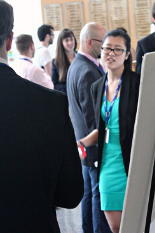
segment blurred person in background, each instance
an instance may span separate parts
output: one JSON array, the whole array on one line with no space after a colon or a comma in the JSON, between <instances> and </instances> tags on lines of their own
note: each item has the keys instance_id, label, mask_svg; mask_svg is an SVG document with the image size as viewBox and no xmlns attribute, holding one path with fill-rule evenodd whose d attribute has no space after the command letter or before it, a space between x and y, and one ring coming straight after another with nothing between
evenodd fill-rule
<instances>
[{"instance_id":1,"label":"blurred person in background","mask_svg":"<svg viewBox=\"0 0 155 233\"><path fill-rule=\"evenodd\" d=\"M48 46L51 44L53 44L54 34L54 28L50 25L48 25L44 24L38 28L37 34L40 42L40 47L36 49L34 60L34 64L35 64L39 67L44 69L45 73L51 77L51 68L52 64L51 61L52 59L50 53L48 49Z\"/></svg>"},{"instance_id":2,"label":"blurred person in background","mask_svg":"<svg viewBox=\"0 0 155 233\"><path fill-rule=\"evenodd\" d=\"M69 29L63 29L60 33L58 37L55 60L54 58L52 61L52 80L54 85L54 89L62 92L66 94L66 82L67 72L69 67L71 63L75 57L76 53L77 42L74 33Z\"/></svg>"},{"instance_id":3,"label":"blurred person in background","mask_svg":"<svg viewBox=\"0 0 155 233\"><path fill-rule=\"evenodd\" d=\"M153 52L155 51L155 32L151 33L153 34L150 34L147 36L143 38L137 42L136 55L136 72L140 74L141 73L141 69L143 58L143 57L146 53ZM152 19L154 23L155 21L155 2L153 3L152 12Z\"/></svg>"},{"instance_id":4,"label":"blurred person in background","mask_svg":"<svg viewBox=\"0 0 155 233\"><path fill-rule=\"evenodd\" d=\"M23 78L48 88L53 89L53 84L51 80L48 80L46 75L44 75L44 73L42 69L33 64L32 58L34 57L35 52L34 43L31 35L30 35L23 34L16 37L15 44L16 42L16 47L20 55L19 59L14 62L12 67L16 72L19 75Z\"/></svg>"}]
</instances>

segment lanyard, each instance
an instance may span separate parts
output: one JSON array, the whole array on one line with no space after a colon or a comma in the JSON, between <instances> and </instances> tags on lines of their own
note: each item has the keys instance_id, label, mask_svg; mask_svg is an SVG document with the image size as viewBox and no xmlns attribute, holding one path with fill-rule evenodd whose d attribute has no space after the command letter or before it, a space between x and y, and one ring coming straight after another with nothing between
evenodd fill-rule
<instances>
[{"instance_id":1,"label":"lanyard","mask_svg":"<svg viewBox=\"0 0 155 233\"><path fill-rule=\"evenodd\" d=\"M31 63L32 63L32 61L26 58L18 58L21 60L25 60Z\"/></svg>"},{"instance_id":2,"label":"lanyard","mask_svg":"<svg viewBox=\"0 0 155 233\"><path fill-rule=\"evenodd\" d=\"M108 77L106 79L105 85L104 100L105 113L106 119L106 124L108 129L108 123L111 113L112 109L118 93L122 80L122 75L119 81L117 89L116 89L114 97L109 109L109 113L107 110L107 91Z\"/></svg>"}]
</instances>

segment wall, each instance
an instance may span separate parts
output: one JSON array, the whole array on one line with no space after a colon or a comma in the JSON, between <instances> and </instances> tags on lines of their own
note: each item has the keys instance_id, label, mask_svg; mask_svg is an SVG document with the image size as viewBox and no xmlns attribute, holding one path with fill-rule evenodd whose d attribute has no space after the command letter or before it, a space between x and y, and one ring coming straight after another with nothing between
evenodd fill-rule
<instances>
[{"instance_id":1,"label":"wall","mask_svg":"<svg viewBox=\"0 0 155 233\"><path fill-rule=\"evenodd\" d=\"M62 4L63 18L65 18L65 10L64 5L65 3L76 2L81 2L83 3L84 15L84 22L86 23L90 22L89 11L89 0L74 0L76 1L70 0L41 0L42 9L43 21L44 22L45 22L44 11L44 5L53 4ZM130 34L132 45L132 47L136 49L137 41L140 40L136 38L135 32L134 15L133 4L133 0L128 0L128 8L129 24ZM108 17L109 31L111 28L110 16L109 5L109 0L107 0L107 7ZM64 27L66 27L66 23L64 20ZM152 0L151 1L151 7L154 1Z\"/></svg>"}]
</instances>

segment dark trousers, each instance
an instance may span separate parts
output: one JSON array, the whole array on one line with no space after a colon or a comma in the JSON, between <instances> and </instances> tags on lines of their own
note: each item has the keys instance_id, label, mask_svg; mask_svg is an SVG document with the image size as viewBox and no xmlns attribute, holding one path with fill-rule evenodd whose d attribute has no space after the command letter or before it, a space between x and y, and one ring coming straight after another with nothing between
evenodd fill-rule
<instances>
[{"instance_id":1,"label":"dark trousers","mask_svg":"<svg viewBox=\"0 0 155 233\"><path fill-rule=\"evenodd\" d=\"M82 201L82 225L83 233L111 233L111 232L106 219L103 211L101 211L100 204L100 198L98 185L97 180L97 168L95 167L91 167L83 166L84 187L84 195Z\"/></svg>"}]
</instances>

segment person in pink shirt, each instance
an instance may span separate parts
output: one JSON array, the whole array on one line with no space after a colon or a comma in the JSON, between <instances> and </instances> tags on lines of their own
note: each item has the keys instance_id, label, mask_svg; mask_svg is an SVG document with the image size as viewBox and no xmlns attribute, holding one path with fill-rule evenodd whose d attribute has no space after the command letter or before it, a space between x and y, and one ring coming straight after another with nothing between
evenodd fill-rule
<instances>
[{"instance_id":1,"label":"person in pink shirt","mask_svg":"<svg viewBox=\"0 0 155 233\"><path fill-rule=\"evenodd\" d=\"M20 56L18 60L13 63L12 67L16 72L17 74L26 79L33 82L43 86L50 89L53 89L53 84L49 76L47 75L45 75L42 69L33 64L32 59L34 56L35 51L34 44L33 40L31 35L22 34L17 37L15 42L16 44L17 49L20 54Z\"/></svg>"}]
</instances>

